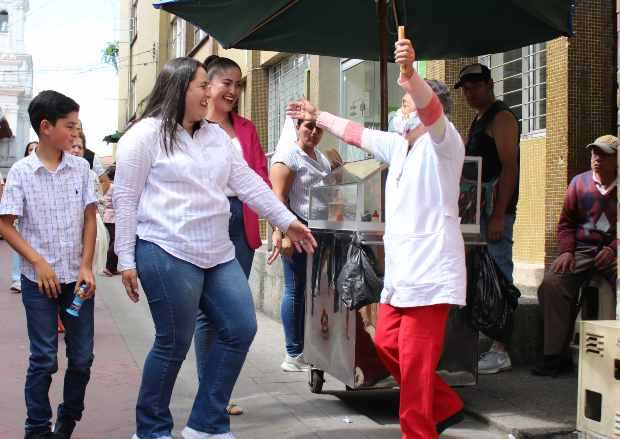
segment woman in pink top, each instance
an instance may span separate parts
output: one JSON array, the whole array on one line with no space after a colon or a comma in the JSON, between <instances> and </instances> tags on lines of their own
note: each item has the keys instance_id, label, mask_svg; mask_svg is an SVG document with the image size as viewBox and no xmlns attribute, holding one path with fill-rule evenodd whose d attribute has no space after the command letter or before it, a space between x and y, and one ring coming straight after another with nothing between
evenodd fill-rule
<instances>
[{"instance_id":1,"label":"woman in pink top","mask_svg":"<svg viewBox=\"0 0 620 439\"><path fill-rule=\"evenodd\" d=\"M230 136L232 149L245 160L249 167L253 170L271 187L268 175L266 159L254 124L249 120L240 116L234 111L239 99L241 88L241 69L236 62L228 58L211 55L204 61L209 81L207 119L218 124ZM255 250L262 245L257 214L239 200L236 193L228 187L226 191L230 205L231 215L229 225L229 236L235 248L235 257L249 279ZM205 369L199 365L205 364L211 342L214 338L211 333L209 322L201 311L198 316L195 332L195 348L199 374L199 380L201 380L200 371ZM242 414L241 408L231 403L226 410L232 415Z\"/></svg>"}]
</instances>

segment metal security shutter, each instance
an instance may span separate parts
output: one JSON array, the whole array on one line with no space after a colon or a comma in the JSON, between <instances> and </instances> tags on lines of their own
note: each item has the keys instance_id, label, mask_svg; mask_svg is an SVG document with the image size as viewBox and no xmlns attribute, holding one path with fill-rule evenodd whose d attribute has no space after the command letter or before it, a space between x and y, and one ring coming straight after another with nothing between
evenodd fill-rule
<instances>
[{"instance_id":1,"label":"metal security shutter","mask_svg":"<svg viewBox=\"0 0 620 439\"><path fill-rule=\"evenodd\" d=\"M300 98L304 93L305 73L309 66L309 55L293 55L269 68L268 112L268 151L272 152L275 150L285 118L286 105L291 101Z\"/></svg>"}]
</instances>

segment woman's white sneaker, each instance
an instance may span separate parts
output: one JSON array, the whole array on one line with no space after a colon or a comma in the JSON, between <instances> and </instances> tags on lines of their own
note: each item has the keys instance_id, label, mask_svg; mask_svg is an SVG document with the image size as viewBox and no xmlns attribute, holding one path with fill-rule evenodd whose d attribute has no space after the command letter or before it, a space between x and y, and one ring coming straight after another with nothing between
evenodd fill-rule
<instances>
[{"instance_id":1,"label":"woman's white sneaker","mask_svg":"<svg viewBox=\"0 0 620 439\"><path fill-rule=\"evenodd\" d=\"M200 432L187 426L182 430L182 437L185 439L236 439L232 433L212 434Z\"/></svg>"},{"instance_id":2,"label":"woman's white sneaker","mask_svg":"<svg viewBox=\"0 0 620 439\"><path fill-rule=\"evenodd\" d=\"M303 353L295 357L292 357L287 354L284 360L281 365L281 369L286 372L303 372L308 371L309 365L305 361L303 357Z\"/></svg>"}]
</instances>

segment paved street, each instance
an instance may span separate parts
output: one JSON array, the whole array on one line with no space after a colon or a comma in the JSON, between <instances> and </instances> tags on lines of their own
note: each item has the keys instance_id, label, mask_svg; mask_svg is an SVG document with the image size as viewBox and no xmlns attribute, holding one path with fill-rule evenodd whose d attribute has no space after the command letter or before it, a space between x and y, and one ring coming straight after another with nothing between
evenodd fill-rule
<instances>
[{"instance_id":1,"label":"paved street","mask_svg":"<svg viewBox=\"0 0 620 439\"><path fill-rule=\"evenodd\" d=\"M233 418L233 431L239 439L295 438L300 439L321 438L330 439L351 438L396 439L400 437L397 417L398 395L395 391L345 392L343 384L328 376L322 396L309 393L306 374L285 374L278 368L283 352L283 336L279 323L259 314L259 332L236 388L234 401L243 406L247 414ZM153 327L145 300L134 306L126 297L118 278L99 277L96 310L96 356L91 382L88 389L85 416L74 435L75 439L129 438L134 431L134 408L142 364L152 342ZM28 353L24 314L20 296L8 292L10 263L8 247L4 241L0 242L0 320L3 324L0 346L3 396L0 400L0 438L22 438L24 413L23 386ZM178 379L173 400L177 436L187 418L196 386L194 358L191 351ZM459 427L449 430L441 437L491 439L508 437L505 433L489 430L487 426L470 418ZM60 354L60 370L52 384L51 399L54 407L58 404L61 394L61 374L64 370L65 358ZM60 350L65 348L61 341Z\"/></svg>"}]
</instances>

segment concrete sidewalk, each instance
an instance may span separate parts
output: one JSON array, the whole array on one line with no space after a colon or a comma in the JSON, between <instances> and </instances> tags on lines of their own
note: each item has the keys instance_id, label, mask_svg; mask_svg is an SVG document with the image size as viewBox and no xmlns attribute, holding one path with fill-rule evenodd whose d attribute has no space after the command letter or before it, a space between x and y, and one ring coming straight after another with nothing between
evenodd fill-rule
<instances>
[{"instance_id":1,"label":"concrete sidewalk","mask_svg":"<svg viewBox=\"0 0 620 439\"><path fill-rule=\"evenodd\" d=\"M234 401L244 407L246 414L232 419L232 429L238 439L308 438L341 439L398 439L400 435L398 420L398 391L374 391L346 392L342 383L328 376L323 395L309 393L306 374L281 373L279 367L283 354L283 334L279 323L258 313L259 331L235 390ZM75 439L129 439L135 428L135 405L143 363L154 338L153 324L144 296L137 305L128 300L118 277L112 278L99 277L96 310L96 356L91 382L88 387L85 417L76 430ZM481 377L478 387L459 390L472 416L457 428L450 429L441 437L457 439L474 438L484 439L507 438L510 432L517 437L554 437L552 433L566 432L574 428L575 378L553 380L530 377L526 371L514 370L497 376ZM0 338L1 367L3 376L3 396L0 400L0 439L22 438L25 413L23 387L28 351L23 307L20 296L8 293L9 252L5 242L0 242L0 318L4 325ZM196 374L193 350L191 350L176 383L172 404L177 436L187 420L196 390ZM60 400L65 359L60 354L61 371L54 377L51 394L54 408Z\"/></svg>"},{"instance_id":2,"label":"concrete sidewalk","mask_svg":"<svg viewBox=\"0 0 620 439\"><path fill-rule=\"evenodd\" d=\"M79 439L129 438L134 430L135 405L136 391L139 385L140 372L106 306L101 298L97 298L95 311L96 321L95 360L85 402L86 410L75 437ZM8 293L9 284L10 256L8 245L4 241L0 241L0 319L2 326L0 333L0 373L3 377L2 384L2 398L0 398L0 438L11 439L23 437L25 415L24 384L29 351L24 310L20 294ZM54 377L50 393L50 399L55 413L57 405L62 401L62 388L64 372L66 368L65 345L61 334L59 338L59 371Z\"/></svg>"},{"instance_id":3,"label":"concrete sidewalk","mask_svg":"<svg viewBox=\"0 0 620 439\"><path fill-rule=\"evenodd\" d=\"M244 408L246 414L232 418L232 430L238 439L270 439L275 438L318 439L400 439L400 431L398 423L398 392L346 392L342 383L328 376L323 395L310 394L305 373L284 373L279 368L283 353L284 340L280 324L259 313L258 318L259 330L235 389L233 401ZM152 342L153 332L150 316L143 300L137 306L129 302L117 285L118 278L105 278L100 280L100 288L114 293L106 294L103 300L115 319L137 364L142 364ZM193 348L183 366L175 387L172 410L175 417L176 434L182 429L190 412L196 389L196 375ZM476 438L485 439L506 438L505 434L499 432L476 420L468 419L462 425L445 433L442 437L455 439Z\"/></svg>"},{"instance_id":4,"label":"concrete sidewalk","mask_svg":"<svg viewBox=\"0 0 620 439\"><path fill-rule=\"evenodd\" d=\"M518 368L511 371L491 376L480 376L478 386L459 390L466 405L466 410L469 414L502 431L513 434L516 439L578 437L573 434L576 426L577 390L577 373L554 378L532 376L528 368Z\"/></svg>"}]
</instances>

